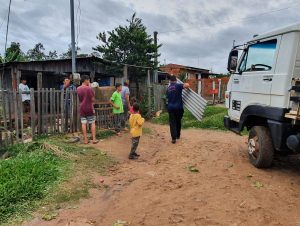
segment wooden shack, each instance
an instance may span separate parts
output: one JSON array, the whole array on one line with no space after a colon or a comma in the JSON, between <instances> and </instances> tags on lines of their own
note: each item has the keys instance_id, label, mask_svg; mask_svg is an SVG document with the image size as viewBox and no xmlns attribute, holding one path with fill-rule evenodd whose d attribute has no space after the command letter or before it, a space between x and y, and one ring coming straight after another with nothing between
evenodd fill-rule
<instances>
[{"instance_id":1,"label":"wooden shack","mask_svg":"<svg viewBox=\"0 0 300 226\"><path fill-rule=\"evenodd\" d=\"M56 59L54 60L31 61L27 62L11 62L3 64L0 64L0 88L5 89L11 89L16 90L18 86L19 82L21 78L25 78L29 87L34 89L41 88L51 88L58 89L62 83L64 77L70 75L72 70L71 67L71 59ZM123 75L115 75L108 73L106 69L109 64L101 58L92 56L86 57L78 57L76 60L76 72L82 75L85 74L90 76L92 82L95 81L99 82L100 85L103 84L103 86L113 86L118 78L119 79Z\"/></svg>"}]
</instances>

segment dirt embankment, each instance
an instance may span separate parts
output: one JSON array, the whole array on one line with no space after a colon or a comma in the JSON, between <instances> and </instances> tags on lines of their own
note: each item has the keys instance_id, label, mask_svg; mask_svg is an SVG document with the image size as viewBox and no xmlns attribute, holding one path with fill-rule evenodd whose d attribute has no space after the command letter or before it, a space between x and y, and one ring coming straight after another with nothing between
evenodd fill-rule
<instances>
[{"instance_id":1,"label":"dirt embankment","mask_svg":"<svg viewBox=\"0 0 300 226\"><path fill-rule=\"evenodd\" d=\"M278 161L273 168L266 170L258 170L249 164L246 149L246 139L229 132L223 132L203 130L185 130L181 140L175 145L170 144L168 127L148 124L145 127L151 128L152 133L143 136L139 147L140 159L136 161L129 161L127 158L130 146L130 139L128 133L99 143L98 148L114 156L121 163L105 177L95 176L95 183L102 185L103 178L106 189L91 189L91 198L81 201L78 208L62 210L57 218L49 222L41 221L38 217L28 225L111 225L119 219L135 225L155 226L160 225L265 225L300 225L300 160L296 158Z\"/></svg>"}]
</instances>

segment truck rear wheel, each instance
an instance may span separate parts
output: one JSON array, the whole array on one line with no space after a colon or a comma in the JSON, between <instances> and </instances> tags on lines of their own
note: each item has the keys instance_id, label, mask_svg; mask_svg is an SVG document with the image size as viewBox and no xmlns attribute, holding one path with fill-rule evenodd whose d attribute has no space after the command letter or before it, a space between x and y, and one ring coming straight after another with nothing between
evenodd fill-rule
<instances>
[{"instance_id":1,"label":"truck rear wheel","mask_svg":"<svg viewBox=\"0 0 300 226\"><path fill-rule=\"evenodd\" d=\"M253 165L258 168L266 168L271 166L273 160L274 154L274 150L270 133L268 128L263 126L255 126L250 129L248 140L248 151L250 160Z\"/></svg>"}]
</instances>

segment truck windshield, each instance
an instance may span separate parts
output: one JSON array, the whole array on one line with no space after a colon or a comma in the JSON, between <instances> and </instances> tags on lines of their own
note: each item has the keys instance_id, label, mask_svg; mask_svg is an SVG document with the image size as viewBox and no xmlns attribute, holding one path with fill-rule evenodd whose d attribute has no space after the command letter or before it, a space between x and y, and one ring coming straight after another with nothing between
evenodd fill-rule
<instances>
[{"instance_id":1,"label":"truck windshield","mask_svg":"<svg viewBox=\"0 0 300 226\"><path fill-rule=\"evenodd\" d=\"M242 62L240 66L239 71L243 72L244 71L267 71L272 69L276 47L277 41L275 38L274 40L270 40L265 42L260 42L249 46Z\"/></svg>"}]
</instances>

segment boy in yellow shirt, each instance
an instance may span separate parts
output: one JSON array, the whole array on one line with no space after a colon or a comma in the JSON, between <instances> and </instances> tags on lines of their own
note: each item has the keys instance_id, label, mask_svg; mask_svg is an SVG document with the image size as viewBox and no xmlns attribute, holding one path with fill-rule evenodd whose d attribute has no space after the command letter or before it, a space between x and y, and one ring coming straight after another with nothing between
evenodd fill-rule
<instances>
[{"instance_id":1,"label":"boy in yellow shirt","mask_svg":"<svg viewBox=\"0 0 300 226\"><path fill-rule=\"evenodd\" d=\"M129 159L136 159L140 156L136 152L139 142L140 138L142 134L142 127L144 123L145 119L139 114L139 106L136 102L133 106L133 111L134 111L130 116L129 120L130 128L130 132L132 136L132 144L131 151L129 155Z\"/></svg>"}]
</instances>

